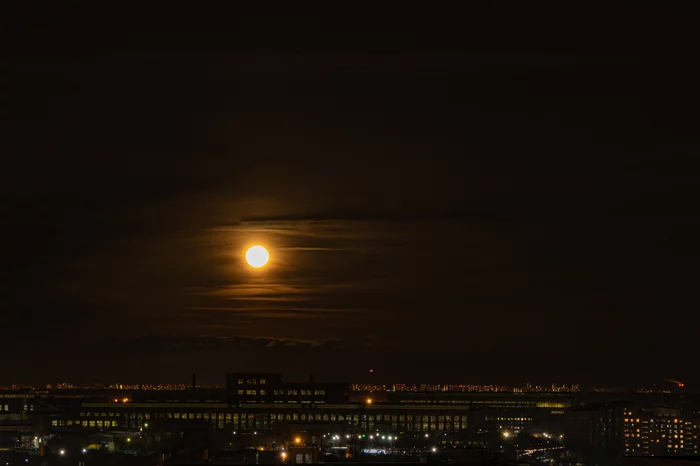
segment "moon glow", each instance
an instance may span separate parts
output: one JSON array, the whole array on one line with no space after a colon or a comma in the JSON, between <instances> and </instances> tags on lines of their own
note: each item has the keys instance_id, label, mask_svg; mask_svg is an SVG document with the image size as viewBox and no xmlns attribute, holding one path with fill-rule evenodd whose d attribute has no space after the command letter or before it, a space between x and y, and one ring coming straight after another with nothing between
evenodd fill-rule
<instances>
[{"instance_id":1,"label":"moon glow","mask_svg":"<svg viewBox=\"0 0 700 466\"><path fill-rule=\"evenodd\" d=\"M265 266L269 260L269 254L267 250L262 246L256 245L248 249L245 256L247 262L251 267L258 268Z\"/></svg>"}]
</instances>

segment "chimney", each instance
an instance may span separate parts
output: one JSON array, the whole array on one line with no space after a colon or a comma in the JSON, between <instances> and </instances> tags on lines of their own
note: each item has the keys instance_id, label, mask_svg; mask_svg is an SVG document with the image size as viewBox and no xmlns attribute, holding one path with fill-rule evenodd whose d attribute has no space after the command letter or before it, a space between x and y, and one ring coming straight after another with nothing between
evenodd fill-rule
<instances>
[{"instance_id":1,"label":"chimney","mask_svg":"<svg viewBox=\"0 0 700 466\"><path fill-rule=\"evenodd\" d=\"M197 388L196 381L196 373L192 373L192 389L196 389Z\"/></svg>"}]
</instances>

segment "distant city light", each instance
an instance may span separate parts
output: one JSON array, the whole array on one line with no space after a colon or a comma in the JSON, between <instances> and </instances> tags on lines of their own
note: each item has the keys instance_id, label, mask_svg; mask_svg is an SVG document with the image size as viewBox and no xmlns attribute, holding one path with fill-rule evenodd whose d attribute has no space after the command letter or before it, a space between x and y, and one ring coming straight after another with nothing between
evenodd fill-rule
<instances>
[{"instance_id":1,"label":"distant city light","mask_svg":"<svg viewBox=\"0 0 700 466\"><path fill-rule=\"evenodd\" d=\"M60 449L62 450L59 450L59 454L63 456L64 454L65 456L66 451L64 449Z\"/></svg>"},{"instance_id":2,"label":"distant city light","mask_svg":"<svg viewBox=\"0 0 700 466\"><path fill-rule=\"evenodd\" d=\"M438 451L437 450L437 448L436 447L432 447L431 451L434 452Z\"/></svg>"},{"instance_id":3,"label":"distant city light","mask_svg":"<svg viewBox=\"0 0 700 466\"><path fill-rule=\"evenodd\" d=\"M296 444L300 444L302 440L301 437L297 437L294 439L294 443Z\"/></svg>"},{"instance_id":4,"label":"distant city light","mask_svg":"<svg viewBox=\"0 0 700 466\"><path fill-rule=\"evenodd\" d=\"M372 405L373 401L371 398L367 398L366 400L366 404L370 405L371 403Z\"/></svg>"},{"instance_id":5,"label":"distant city light","mask_svg":"<svg viewBox=\"0 0 700 466\"><path fill-rule=\"evenodd\" d=\"M82 453L86 453L87 451L86 447L85 449L84 447L82 450Z\"/></svg>"},{"instance_id":6,"label":"distant city light","mask_svg":"<svg viewBox=\"0 0 700 466\"><path fill-rule=\"evenodd\" d=\"M429 434L427 432L425 435L425 438L429 438Z\"/></svg>"}]
</instances>

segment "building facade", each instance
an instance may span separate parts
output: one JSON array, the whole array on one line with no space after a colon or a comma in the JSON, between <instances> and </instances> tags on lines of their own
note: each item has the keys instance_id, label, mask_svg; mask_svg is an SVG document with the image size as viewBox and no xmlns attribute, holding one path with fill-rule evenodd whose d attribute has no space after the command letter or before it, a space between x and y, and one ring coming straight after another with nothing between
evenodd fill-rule
<instances>
[{"instance_id":1,"label":"building facade","mask_svg":"<svg viewBox=\"0 0 700 466\"><path fill-rule=\"evenodd\" d=\"M698 419L691 415L684 413L681 409L656 407L643 409L628 408L625 412L624 425L624 456L690 456L698 454Z\"/></svg>"}]
</instances>

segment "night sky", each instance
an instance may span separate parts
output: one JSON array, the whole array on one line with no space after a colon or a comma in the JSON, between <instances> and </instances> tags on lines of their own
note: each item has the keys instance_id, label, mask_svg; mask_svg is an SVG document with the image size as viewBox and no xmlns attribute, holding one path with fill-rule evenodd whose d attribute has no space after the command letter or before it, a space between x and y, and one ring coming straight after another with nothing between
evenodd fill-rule
<instances>
[{"instance_id":1,"label":"night sky","mask_svg":"<svg viewBox=\"0 0 700 466\"><path fill-rule=\"evenodd\" d=\"M3 261L0 384L56 381L185 381L196 371L203 383L222 383L226 371L270 371L300 380L313 372L317 380L620 384L654 383L669 378L700 383L697 371L698 174L692 162L699 152L696 20L684 12L636 6L626 11L536 11L504 5L491 11L315 12L253 13L204 11L66 11L38 8L7 15L4 98L1 243ZM258 243L270 249L271 264L256 271L244 263L245 248Z\"/></svg>"}]
</instances>

